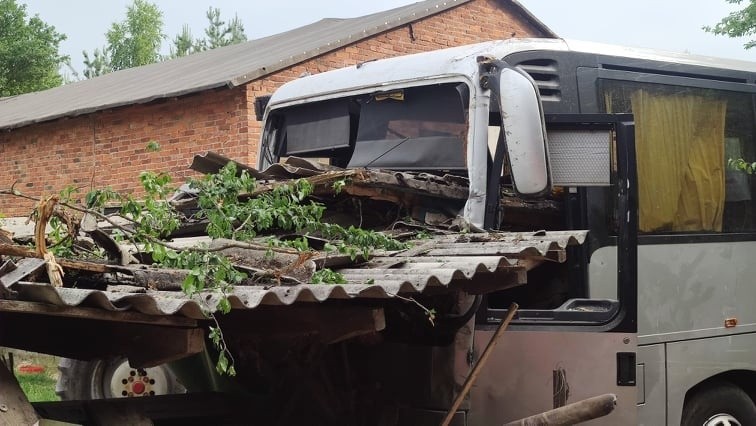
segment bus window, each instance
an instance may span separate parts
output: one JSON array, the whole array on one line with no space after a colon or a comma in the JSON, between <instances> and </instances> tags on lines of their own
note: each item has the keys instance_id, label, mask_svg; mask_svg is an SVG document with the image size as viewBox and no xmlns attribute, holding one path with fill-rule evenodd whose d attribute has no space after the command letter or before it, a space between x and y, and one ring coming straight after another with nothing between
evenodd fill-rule
<instances>
[{"instance_id":1,"label":"bus window","mask_svg":"<svg viewBox=\"0 0 756 426\"><path fill-rule=\"evenodd\" d=\"M639 229L641 233L740 232L756 230L753 211L754 195L753 177L727 169L727 159L742 158L750 162L756 161L753 133L754 122L751 94L719 90L613 80L603 80L602 87L605 112L634 114L636 129L636 147L639 193Z\"/></svg>"}]
</instances>

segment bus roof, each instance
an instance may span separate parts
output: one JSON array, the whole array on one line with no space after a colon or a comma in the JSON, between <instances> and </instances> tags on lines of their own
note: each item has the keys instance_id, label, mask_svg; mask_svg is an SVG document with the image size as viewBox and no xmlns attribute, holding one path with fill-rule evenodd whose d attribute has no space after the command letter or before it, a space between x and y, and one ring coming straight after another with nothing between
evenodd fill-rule
<instances>
[{"instance_id":1,"label":"bus roof","mask_svg":"<svg viewBox=\"0 0 756 426\"><path fill-rule=\"evenodd\" d=\"M405 82L449 76L471 76L475 70L475 61L468 60L481 56L503 58L514 53L539 50L548 51L568 51L634 59L669 62L688 65L756 73L756 63L752 62L687 54L650 49L626 47L599 43L559 39L507 39L480 43L367 62L340 69L309 76L285 84L276 91L269 102L270 106L336 93L383 87L389 89L394 85L399 85Z\"/></svg>"}]
</instances>

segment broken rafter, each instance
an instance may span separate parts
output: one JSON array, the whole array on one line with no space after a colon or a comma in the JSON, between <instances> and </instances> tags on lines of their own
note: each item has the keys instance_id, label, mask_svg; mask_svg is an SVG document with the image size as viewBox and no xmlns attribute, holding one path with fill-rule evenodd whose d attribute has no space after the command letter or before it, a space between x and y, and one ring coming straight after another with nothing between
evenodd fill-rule
<instances>
[{"instance_id":1,"label":"broken rafter","mask_svg":"<svg viewBox=\"0 0 756 426\"><path fill-rule=\"evenodd\" d=\"M55 261L65 269L79 270L98 273L111 272L112 268L108 265L98 263L60 258ZM35 251L23 246L8 244L0 244L0 255L33 258L44 258Z\"/></svg>"}]
</instances>

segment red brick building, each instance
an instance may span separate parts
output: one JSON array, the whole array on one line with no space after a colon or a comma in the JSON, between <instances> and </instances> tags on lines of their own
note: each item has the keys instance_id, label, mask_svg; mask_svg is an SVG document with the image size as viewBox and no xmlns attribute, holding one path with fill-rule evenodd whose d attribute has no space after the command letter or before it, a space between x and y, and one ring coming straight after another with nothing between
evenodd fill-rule
<instances>
[{"instance_id":1,"label":"red brick building","mask_svg":"<svg viewBox=\"0 0 756 426\"><path fill-rule=\"evenodd\" d=\"M35 196L57 192L71 183L82 188L109 186L118 191L130 191L138 187L138 174L144 170L168 171L178 180L189 175L187 168L194 154L212 150L243 163L256 165L260 125L255 116L254 99L270 94L280 85L305 73L317 73L371 60L496 39L515 37L555 37L551 31L514 0L428 0L387 11L352 19L327 19L277 35L159 63L126 70L40 92L0 100L0 188L8 188L13 184L24 193ZM16 198L0 196L0 213L6 216L27 215L33 205ZM147 145L152 139L161 145L160 152L148 152Z\"/></svg>"}]
</instances>

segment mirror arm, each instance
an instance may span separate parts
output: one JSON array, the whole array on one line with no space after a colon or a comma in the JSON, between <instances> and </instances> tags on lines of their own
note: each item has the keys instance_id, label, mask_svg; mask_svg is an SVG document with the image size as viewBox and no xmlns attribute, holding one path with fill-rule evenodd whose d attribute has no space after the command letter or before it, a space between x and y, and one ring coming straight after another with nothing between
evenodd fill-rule
<instances>
[{"instance_id":1,"label":"mirror arm","mask_svg":"<svg viewBox=\"0 0 756 426\"><path fill-rule=\"evenodd\" d=\"M500 204L501 191L500 184L501 176L506 150L506 136L500 124L500 129L495 151L488 172L485 209L484 228L489 230L493 229L497 229L502 219L503 213ZM500 112L502 107L500 104L501 97L499 91L500 84L499 77L499 71L502 67L507 65L501 61L485 57L479 57L478 61L480 69L480 84L482 88L492 91L491 102L497 102Z\"/></svg>"}]
</instances>

